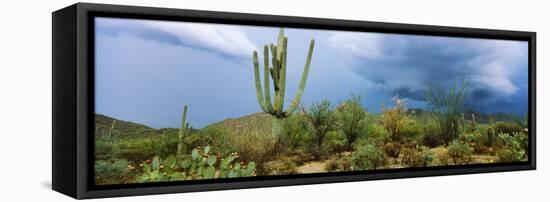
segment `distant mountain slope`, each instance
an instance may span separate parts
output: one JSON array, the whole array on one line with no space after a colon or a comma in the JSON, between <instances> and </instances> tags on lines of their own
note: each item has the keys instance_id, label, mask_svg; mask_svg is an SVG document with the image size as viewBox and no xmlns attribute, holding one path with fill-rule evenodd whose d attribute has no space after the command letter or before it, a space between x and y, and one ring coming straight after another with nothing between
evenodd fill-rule
<instances>
[{"instance_id":1,"label":"distant mountain slope","mask_svg":"<svg viewBox=\"0 0 550 202\"><path fill-rule=\"evenodd\" d=\"M271 115L261 112L256 113L237 118L232 118L226 119L222 121L211 124L205 127L206 128L212 127L216 127L224 130L232 134L248 134L252 133L257 134L262 134L271 133L271 129L272 119Z\"/></svg>"},{"instance_id":2,"label":"distant mountain slope","mask_svg":"<svg viewBox=\"0 0 550 202\"><path fill-rule=\"evenodd\" d=\"M141 124L117 119L107 116L100 114L96 114L95 117L96 121L95 126L96 128L95 133L96 137L100 137L103 135L111 128L113 121L116 121L115 127L119 135L124 137L133 136L145 136L166 134L170 133L171 134L178 133L180 128L165 128L157 129ZM197 132L199 129L192 129L192 132Z\"/></svg>"},{"instance_id":3,"label":"distant mountain slope","mask_svg":"<svg viewBox=\"0 0 550 202\"><path fill-rule=\"evenodd\" d=\"M170 130L168 129L155 129L142 124L139 124L131 122L120 120L100 114L95 114L96 123L95 121L96 133L96 137L100 137L106 133L111 127L114 121L116 120L115 127L119 135L128 136L140 136L153 135L162 134L162 130ZM171 129L174 130L176 129Z\"/></svg>"}]
</instances>

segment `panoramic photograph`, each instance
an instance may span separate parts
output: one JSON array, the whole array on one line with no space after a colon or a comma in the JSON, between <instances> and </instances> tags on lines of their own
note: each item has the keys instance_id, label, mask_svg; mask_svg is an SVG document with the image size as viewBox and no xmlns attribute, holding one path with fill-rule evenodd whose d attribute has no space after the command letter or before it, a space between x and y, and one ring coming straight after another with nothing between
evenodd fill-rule
<instances>
[{"instance_id":1,"label":"panoramic photograph","mask_svg":"<svg viewBox=\"0 0 550 202\"><path fill-rule=\"evenodd\" d=\"M311 29L96 17L95 22L95 93L94 172L95 185L108 185L266 176L285 176L306 174L381 170L527 162L529 146L528 113L528 42L523 41Z\"/></svg>"}]
</instances>

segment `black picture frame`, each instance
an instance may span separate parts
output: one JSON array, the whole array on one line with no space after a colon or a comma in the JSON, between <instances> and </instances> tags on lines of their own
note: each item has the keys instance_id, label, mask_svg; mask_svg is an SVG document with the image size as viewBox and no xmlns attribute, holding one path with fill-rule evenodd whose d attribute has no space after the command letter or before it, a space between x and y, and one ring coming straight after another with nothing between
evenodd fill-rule
<instances>
[{"instance_id":1,"label":"black picture frame","mask_svg":"<svg viewBox=\"0 0 550 202\"><path fill-rule=\"evenodd\" d=\"M374 22L266 15L159 8L80 3L52 12L52 76L52 101L53 105L52 142L52 189L77 199L122 196L187 192L232 189L325 183L434 176L528 170L536 170L536 32L530 32L466 28ZM528 161L526 162L417 168L409 168L369 171L291 175L285 176L266 176L246 178L174 182L94 186L93 154L94 105L94 27L93 19L97 16L127 18L150 19L248 25L275 26L373 32L444 36L519 40L528 42L529 111L529 142Z\"/></svg>"}]
</instances>

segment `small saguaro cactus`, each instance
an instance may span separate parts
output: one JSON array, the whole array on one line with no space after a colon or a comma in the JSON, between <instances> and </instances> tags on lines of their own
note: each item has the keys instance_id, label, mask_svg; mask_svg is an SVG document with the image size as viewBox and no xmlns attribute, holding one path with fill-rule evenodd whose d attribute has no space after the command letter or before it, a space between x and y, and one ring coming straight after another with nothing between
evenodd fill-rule
<instances>
[{"instance_id":1,"label":"small saguaro cactus","mask_svg":"<svg viewBox=\"0 0 550 202\"><path fill-rule=\"evenodd\" d=\"M182 120L178 136L179 139L177 149L177 154L180 155L185 154L186 151L184 139L186 137L189 135L192 129L192 128L186 120L186 116L188 108L187 104L186 106L185 104L184 108Z\"/></svg>"},{"instance_id":2,"label":"small saguaro cactus","mask_svg":"<svg viewBox=\"0 0 550 202\"><path fill-rule=\"evenodd\" d=\"M255 82L256 91L258 103L263 111L273 116L272 129L272 135L277 139L281 133L282 125L281 121L294 113L300 103L303 94L307 79L315 42L313 38L310 42L309 49L299 87L294 98L291 102L289 107L284 111L284 105L286 82L287 54L287 47L288 39L284 34L284 29L280 27L277 44L276 45L272 44L264 46L264 70L263 74L264 78L264 82L263 91L262 89L258 59L258 55L257 51L253 51L253 59ZM271 100L270 83L270 75L273 82L274 97L275 96L273 104ZM269 54L271 50L271 65L270 67Z\"/></svg>"},{"instance_id":3,"label":"small saguaro cactus","mask_svg":"<svg viewBox=\"0 0 550 202\"><path fill-rule=\"evenodd\" d=\"M475 118L475 114L472 113L472 126L473 130L476 130L477 128L476 119Z\"/></svg>"},{"instance_id":4,"label":"small saguaro cactus","mask_svg":"<svg viewBox=\"0 0 550 202\"><path fill-rule=\"evenodd\" d=\"M117 127L116 124L117 123L116 120L113 120L111 126L108 131L107 134L107 138L112 138L118 135L118 131L116 127Z\"/></svg>"}]
</instances>

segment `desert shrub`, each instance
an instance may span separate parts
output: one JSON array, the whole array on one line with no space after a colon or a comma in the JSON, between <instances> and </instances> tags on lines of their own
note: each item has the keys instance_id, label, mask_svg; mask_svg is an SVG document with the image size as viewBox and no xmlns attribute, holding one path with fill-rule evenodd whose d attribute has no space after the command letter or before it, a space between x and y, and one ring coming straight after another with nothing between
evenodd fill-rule
<instances>
[{"instance_id":1,"label":"desert shrub","mask_svg":"<svg viewBox=\"0 0 550 202\"><path fill-rule=\"evenodd\" d=\"M309 153L304 152L306 151L296 150L291 153L286 155L287 157L292 158L292 161L298 166L300 166L307 162L313 161L314 159L314 157Z\"/></svg>"},{"instance_id":2,"label":"desert shrub","mask_svg":"<svg viewBox=\"0 0 550 202\"><path fill-rule=\"evenodd\" d=\"M162 134L155 136L146 136L136 137L120 138L113 146L113 153L117 158L126 159L131 161L136 162L142 161L153 156L159 156L163 157L171 155L176 153L177 149L177 141L178 143L177 135L167 134Z\"/></svg>"},{"instance_id":3,"label":"desert shrub","mask_svg":"<svg viewBox=\"0 0 550 202\"><path fill-rule=\"evenodd\" d=\"M460 135L459 140L468 143L474 150L474 152L479 152L477 153L483 152L487 142L489 142L487 139L487 135L482 134L484 133L479 133L476 131L475 131L471 133L465 133Z\"/></svg>"},{"instance_id":4,"label":"desert shrub","mask_svg":"<svg viewBox=\"0 0 550 202\"><path fill-rule=\"evenodd\" d=\"M351 166L349 159L341 155L337 155L336 157L328 160L325 164L325 170L329 172L333 172L346 171L350 170Z\"/></svg>"},{"instance_id":5,"label":"desert shrub","mask_svg":"<svg viewBox=\"0 0 550 202\"><path fill-rule=\"evenodd\" d=\"M232 145L231 138L242 134L231 134L226 130L221 127L215 126L208 126L208 127L201 129L199 133L201 137L199 142L199 146L208 145L215 149L211 152L220 153L229 153L234 152ZM191 147L194 148L196 147Z\"/></svg>"},{"instance_id":6,"label":"desert shrub","mask_svg":"<svg viewBox=\"0 0 550 202\"><path fill-rule=\"evenodd\" d=\"M105 160L109 159L114 158L113 153L114 155L113 147L113 143L109 141L101 140L100 140L96 138L95 145L95 150L94 148L95 156L96 160Z\"/></svg>"},{"instance_id":7,"label":"desert shrub","mask_svg":"<svg viewBox=\"0 0 550 202\"><path fill-rule=\"evenodd\" d=\"M98 127L95 128L95 134L94 132L95 142L94 141L95 146L94 150L96 160L98 160L115 158L117 157L112 154L114 154L114 150L113 145L117 143L117 138L120 134L119 130L117 128L117 123L114 119L111 123L111 126L107 129L103 129L103 130Z\"/></svg>"},{"instance_id":8,"label":"desert shrub","mask_svg":"<svg viewBox=\"0 0 550 202\"><path fill-rule=\"evenodd\" d=\"M472 160L471 156L472 152L473 149L466 143L464 143L458 140L453 140L447 147L449 155L453 161L453 163L457 165L464 164L469 164Z\"/></svg>"},{"instance_id":9,"label":"desert shrub","mask_svg":"<svg viewBox=\"0 0 550 202\"><path fill-rule=\"evenodd\" d=\"M191 133L191 134L184 138L184 142L186 146L186 148L196 148L202 146L203 144L202 142L202 138L203 138L200 133ZM191 151L186 151L187 153ZM208 145L209 144L204 144L204 145Z\"/></svg>"},{"instance_id":10,"label":"desert shrub","mask_svg":"<svg viewBox=\"0 0 550 202\"><path fill-rule=\"evenodd\" d=\"M212 153L221 154L225 154L235 152L239 155L241 160L251 162L255 162L257 167L257 172L262 175L263 171L263 163L271 160L276 157L277 154L274 150L276 149L276 145L273 139L268 135L260 133L242 131L238 133L229 131L217 126L210 126L200 131L201 140L199 141L200 146L209 145L212 147Z\"/></svg>"},{"instance_id":11,"label":"desert shrub","mask_svg":"<svg viewBox=\"0 0 550 202\"><path fill-rule=\"evenodd\" d=\"M401 150L401 146L400 143L396 142L388 142L384 144L384 152L385 152L387 156L391 157L396 158L399 156Z\"/></svg>"},{"instance_id":12,"label":"desert shrub","mask_svg":"<svg viewBox=\"0 0 550 202\"><path fill-rule=\"evenodd\" d=\"M404 99L394 98L394 108L387 108L383 107L381 116L380 117L380 122L384 127L388 131L392 141L401 141L401 133L404 126L407 122L410 116L407 113L406 102Z\"/></svg>"},{"instance_id":13,"label":"desert shrub","mask_svg":"<svg viewBox=\"0 0 550 202\"><path fill-rule=\"evenodd\" d=\"M422 140L422 144L431 147L435 147L439 146L443 144L443 142L438 134L432 133L425 133L422 137L421 142Z\"/></svg>"},{"instance_id":14,"label":"desert shrub","mask_svg":"<svg viewBox=\"0 0 550 202\"><path fill-rule=\"evenodd\" d=\"M114 184L131 183L133 177L132 168L127 160L119 159L114 159L110 160L96 160L94 168L95 172L95 183L99 185Z\"/></svg>"},{"instance_id":15,"label":"desert shrub","mask_svg":"<svg viewBox=\"0 0 550 202\"><path fill-rule=\"evenodd\" d=\"M504 134L499 134L499 139L501 139L504 144L504 147L498 150L497 152L498 162L515 162L520 161L524 159L526 155L526 149L528 148L527 144L527 135L520 133L515 133L514 135Z\"/></svg>"},{"instance_id":16,"label":"desert shrub","mask_svg":"<svg viewBox=\"0 0 550 202\"><path fill-rule=\"evenodd\" d=\"M450 89L438 88L431 88L427 91L426 98L428 104L428 108L431 112L433 120L435 121L440 131L441 137L443 142L448 145L450 142L458 137L460 133L460 125L463 112L465 98L468 85L468 81L462 81L458 86L456 81Z\"/></svg>"},{"instance_id":17,"label":"desert shrub","mask_svg":"<svg viewBox=\"0 0 550 202\"><path fill-rule=\"evenodd\" d=\"M313 155L317 160L323 158L326 151L323 145L324 145L326 136L329 131L333 131L339 128L337 122L336 116L334 114L331 109L331 103L326 99L322 101L315 103L307 110L301 107L304 116L308 123L308 128L312 137L313 148L311 148Z\"/></svg>"},{"instance_id":18,"label":"desert shrub","mask_svg":"<svg viewBox=\"0 0 550 202\"><path fill-rule=\"evenodd\" d=\"M524 132L524 128L521 126L517 124L508 122L498 122L493 125L496 134L507 134L520 133Z\"/></svg>"},{"instance_id":19,"label":"desert shrub","mask_svg":"<svg viewBox=\"0 0 550 202\"><path fill-rule=\"evenodd\" d=\"M433 152L429 151L427 147L420 147L418 148L404 148L402 151L403 156L401 160L402 164L407 167L425 167L431 164L434 159L435 159L435 155Z\"/></svg>"},{"instance_id":20,"label":"desert shrub","mask_svg":"<svg viewBox=\"0 0 550 202\"><path fill-rule=\"evenodd\" d=\"M432 162L432 165L437 166L447 166L452 164L452 160L450 156L447 148L443 147L438 147L431 150L433 153L435 158L434 159Z\"/></svg>"},{"instance_id":21,"label":"desert shrub","mask_svg":"<svg viewBox=\"0 0 550 202\"><path fill-rule=\"evenodd\" d=\"M350 160L352 166L352 170L369 170L373 169L374 170L382 166L386 166L386 156L383 150L377 147L374 143L366 141L360 141L362 142L356 143L355 150L352 155Z\"/></svg>"},{"instance_id":22,"label":"desert shrub","mask_svg":"<svg viewBox=\"0 0 550 202\"><path fill-rule=\"evenodd\" d=\"M369 120L368 114L366 110L361 106L361 96L353 94L351 98L345 101L336 109L336 113L338 120L340 126L346 137L347 141L347 146L351 149L352 144L357 138L365 129L368 124Z\"/></svg>"},{"instance_id":23,"label":"desert shrub","mask_svg":"<svg viewBox=\"0 0 550 202\"><path fill-rule=\"evenodd\" d=\"M256 162L258 166L258 171L262 169L261 165L266 162L276 157L275 145L271 139L266 136L258 134L238 134L229 138L229 142L230 144L229 149L236 152L240 155L240 159L247 161L252 161Z\"/></svg>"},{"instance_id":24,"label":"desert shrub","mask_svg":"<svg viewBox=\"0 0 550 202\"><path fill-rule=\"evenodd\" d=\"M296 174L297 172L296 167L297 169L297 165L295 161L295 158L286 156L280 156L280 157L273 161L272 161L265 163L264 170L264 174L269 175L281 175Z\"/></svg>"}]
</instances>

